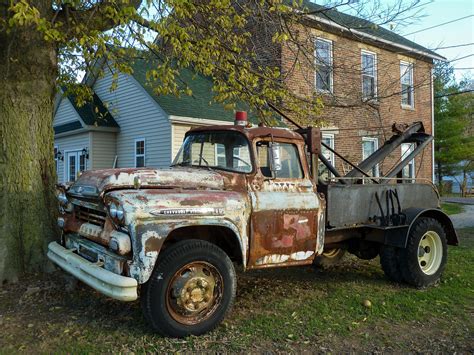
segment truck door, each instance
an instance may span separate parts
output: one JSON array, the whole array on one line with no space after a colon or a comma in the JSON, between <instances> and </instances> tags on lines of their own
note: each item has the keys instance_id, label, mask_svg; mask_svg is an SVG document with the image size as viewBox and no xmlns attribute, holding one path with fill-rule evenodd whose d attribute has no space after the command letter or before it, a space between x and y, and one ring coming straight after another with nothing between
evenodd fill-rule
<instances>
[{"instance_id":1,"label":"truck door","mask_svg":"<svg viewBox=\"0 0 474 355\"><path fill-rule=\"evenodd\" d=\"M270 140L260 140L255 143L257 172L250 182L250 195L252 206L250 251L248 267L253 268L305 264L311 263L317 253L322 252L322 236L324 229L318 234L318 225L322 223L324 228L324 214L320 207L320 201L312 182L309 177L309 173L306 162L300 159L304 156L304 144L296 144L290 140L275 140L279 145L281 167L280 171L272 172L270 166Z\"/></svg>"}]
</instances>

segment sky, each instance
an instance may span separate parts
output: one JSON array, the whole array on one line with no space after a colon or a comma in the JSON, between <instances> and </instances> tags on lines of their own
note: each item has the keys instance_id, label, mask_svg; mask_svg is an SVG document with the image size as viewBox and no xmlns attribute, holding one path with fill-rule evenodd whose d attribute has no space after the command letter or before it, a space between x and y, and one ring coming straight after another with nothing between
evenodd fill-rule
<instances>
[{"instance_id":1,"label":"sky","mask_svg":"<svg viewBox=\"0 0 474 355\"><path fill-rule=\"evenodd\" d=\"M422 8L421 13L425 16L415 23L404 28L398 33L405 36L409 39L427 48L433 49L439 54L451 61L454 68L473 68L468 70L455 70L456 79L459 80L465 75L470 75L474 79L474 0L435 0L433 1L426 1L428 4ZM430 29L411 35L405 35L407 34L468 16L471 16L455 22ZM469 44L471 45L456 48L436 49L436 48L456 45ZM472 55L466 59L454 60L468 55Z\"/></svg>"},{"instance_id":2,"label":"sky","mask_svg":"<svg viewBox=\"0 0 474 355\"><path fill-rule=\"evenodd\" d=\"M411 13L414 17L409 20L410 24L402 26L398 25L393 28L395 32L425 47L433 50L450 61L454 60L452 63L455 68L455 75L457 81L461 80L463 76L468 75L474 78L474 0L419 0L419 3L413 9ZM380 2L382 7L392 5L399 2L406 4L413 3L414 0L376 0ZM347 1L337 0L311 0L314 2L325 5L343 3ZM339 11L351 13L351 5L338 7ZM439 47L459 45L468 44L470 45L460 47L443 49ZM364 0L363 4L369 4L371 0ZM455 60L468 55L472 55L464 59ZM360 0L352 0L353 3L358 3ZM455 21L448 24L443 24L451 21ZM473 68L463 70L460 68ZM388 25L384 27L390 29ZM392 23L393 26L398 23Z\"/></svg>"}]
</instances>

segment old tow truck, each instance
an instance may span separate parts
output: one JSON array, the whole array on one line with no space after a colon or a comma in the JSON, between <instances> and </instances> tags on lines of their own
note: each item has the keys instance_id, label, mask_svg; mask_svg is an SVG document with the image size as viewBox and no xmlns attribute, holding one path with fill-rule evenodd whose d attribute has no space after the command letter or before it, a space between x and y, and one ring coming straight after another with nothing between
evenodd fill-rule
<instances>
[{"instance_id":1,"label":"old tow truck","mask_svg":"<svg viewBox=\"0 0 474 355\"><path fill-rule=\"evenodd\" d=\"M140 296L144 316L153 329L163 335L176 337L204 334L219 324L233 304L237 286L234 263L242 265L244 270L305 265L334 260L345 250L364 259L380 257L382 268L389 279L419 287L426 287L438 281L446 263L448 245L458 245L458 239L450 219L440 209L439 195L431 182L405 181L398 176L402 168L429 143L432 137L425 133L421 122L396 129L393 138L344 176L321 155L321 133L317 128L289 129L248 126L245 113L238 113L235 125L202 127L187 132L182 146L170 169L115 169L84 172L70 188L62 187L59 193L61 241L49 243L48 257L63 269L105 295L122 301L134 301ZM366 173L406 141L417 146L412 153L382 177L373 177ZM332 172L330 183L317 180L319 160Z\"/></svg>"}]
</instances>

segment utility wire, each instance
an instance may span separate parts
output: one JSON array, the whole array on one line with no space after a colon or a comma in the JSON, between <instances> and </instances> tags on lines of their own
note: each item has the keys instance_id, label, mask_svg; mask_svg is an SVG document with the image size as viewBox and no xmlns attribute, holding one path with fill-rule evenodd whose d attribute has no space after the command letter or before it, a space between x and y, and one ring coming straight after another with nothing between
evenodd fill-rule
<instances>
[{"instance_id":1,"label":"utility wire","mask_svg":"<svg viewBox=\"0 0 474 355\"><path fill-rule=\"evenodd\" d=\"M474 67L463 67L459 68L453 68L453 70L473 70L474 68Z\"/></svg>"},{"instance_id":2,"label":"utility wire","mask_svg":"<svg viewBox=\"0 0 474 355\"><path fill-rule=\"evenodd\" d=\"M445 97L458 95L466 93L474 92L474 89L469 89L471 90L467 90L455 92L446 94L440 95L435 96L435 98L440 98Z\"/></svg>"},{"instance_id":3,"label":"utility wire","mask_svg":"<svg viewBox=\"0 0 474 355\"><path fill-rule=\"evenodd\" d=\"M421 32L431 29L446 25L451 23L463 20L474 16L474 15L470 15L466 16L459 18L443 23L436 25L423 29L406 34L403 36L407 36Z\"/></svg>"},{"instance_id":4,"label":"utility wire","mask_svg":"<svg viewBox=\"0 0 474 355\"><path fill-rule=\"evenodd\" d=\"M448 61L449 62L451 63L452 62L464 59L470 57L474 56L474 54L471 54L458 58Z\"/></svg>"},{"instance_id":5,"label":"utility wire","mask_svg":"<svg viewBox=\"0 0 474 355\"><path fill-rule=\"evenodd\" d=\"M456 45L448 46L433 48L430 50L437 50L444 49L455 48L469 46L474 45L474 42L470 43Z\"/></svg>"}]
</instances>

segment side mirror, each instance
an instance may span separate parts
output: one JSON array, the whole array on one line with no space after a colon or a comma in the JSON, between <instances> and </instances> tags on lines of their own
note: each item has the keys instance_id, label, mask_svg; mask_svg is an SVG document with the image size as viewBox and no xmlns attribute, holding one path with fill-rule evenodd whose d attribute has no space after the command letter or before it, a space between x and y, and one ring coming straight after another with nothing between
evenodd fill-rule
<instances>
[{"instance_id":1,"label":"side mirror","mask_svg":"<svg viewBox=\"0 0 474 355\"><path fill-rule=\"evenodd\" d=\"M280 171L282 168L280 153L280 144L278 143L273 142L271 143L270 144L270 151L271 165L271 169L273 172Z\"/></svg>"}]
</instances>

